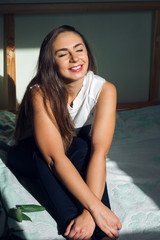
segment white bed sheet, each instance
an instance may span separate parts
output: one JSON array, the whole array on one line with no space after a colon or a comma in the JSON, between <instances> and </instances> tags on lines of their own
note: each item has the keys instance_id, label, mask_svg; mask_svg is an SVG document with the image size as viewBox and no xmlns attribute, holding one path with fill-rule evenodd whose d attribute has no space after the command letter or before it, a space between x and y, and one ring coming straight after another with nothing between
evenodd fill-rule
<instances>
[{"instance_id":1,"label":"white bed sheet","mask_svg":"<svg viewBox=\"0 0 160 240\"><path fill-rule=\"evenodd\" d=\"M123 227L120 233L120 240L131 239L156 240L160 240L160 106L155 106L137 110L133 110L125 112L119 112L117 116L117 124L114 139L108 156L107 167L107 179L110 198L112 207L122 221Z\"/></svg>"},{"instance_id":2,"label":"white bed sheet","mask_svg":"<svg viewBox=\"0 0 160 240\"><path fill-rule=\"evenodd\" d=\"M120 233L120 240L160 240L160 106L155 106L142 109L123 112L117 112L117 118L116 129L110 151L107 158L107 181L110 200L113 211L118 215L122 223L123 227ZM0 113L0 144L1 148L0 153L0 185L1 197L7 210L18 204L39 204L35 198L20 184L16 178L5 165L7 148L14 126L14 115L9 112ZM23 239L32 240L50 240L63 239L57 233L56 224L46 210L45 212L31 213L27 214L31 217L32 222L25 221L19 223L10 218L7 220L9 228L23 229L23 232L15 233ZM2 207L0 210L0 224L2 227L0 231L0 236L2 236L4 221L6 217Z\"/></svg>"}]
</instances>

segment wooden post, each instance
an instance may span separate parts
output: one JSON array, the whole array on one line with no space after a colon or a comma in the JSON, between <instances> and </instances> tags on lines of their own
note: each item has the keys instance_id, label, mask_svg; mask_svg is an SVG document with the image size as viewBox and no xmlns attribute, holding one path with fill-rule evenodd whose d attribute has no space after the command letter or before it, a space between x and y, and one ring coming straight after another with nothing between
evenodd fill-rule
<instances>
[{"instance_id":1,"label":"wooden post","mask_svg":"<svg viewBox=\"0 0 160 240\"><path fill-rule=\"evenodd\" d=\"M160 10L158 10L156 11L155 22L155 31L154 35L153 52L152 67L151 78L150 95L150 100L151 102L155 102L158 101L159 90L160 74Z\"/></svg>"},{"instance_id":2,"label":"wooden post","mask_svg":"<svg viewBox=\"0 0 160 240\"><path fill-rule=\"evenodd\" d=\"M5 61L5 78L8 83L8 110L11 111L16 111L16 82L15 63L15 32L14 15L12 14L8 14L4 16L4 47L5 51L4 55Z\"/></svg>"}]
</instances>

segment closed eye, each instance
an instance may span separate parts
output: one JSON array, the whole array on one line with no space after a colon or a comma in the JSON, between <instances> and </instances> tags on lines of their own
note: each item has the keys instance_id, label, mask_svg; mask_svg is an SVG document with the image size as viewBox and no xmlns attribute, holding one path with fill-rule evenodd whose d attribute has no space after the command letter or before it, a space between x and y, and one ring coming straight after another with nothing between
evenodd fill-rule
<instances>
[{"instance_id":1,"label":"closed eye","mask_svg":"<svg viewBox=\"0 0 160 240\"><path fill-rule=\"evenodd\" d=\"M80 50L76 50L76 52L82 52L84 50L82 49L78 49Z\"/></svg>"},{"instance_id":2,"label":"closed eye","mask_svg":"<svg viewBox=\"0 0 160 240\"><path fill-rule=\"evenodd\" d=\"M62 57L68 55L66 54L60 54L62 55L57 56L61 58Z\"/></svg>"}]
</instances>

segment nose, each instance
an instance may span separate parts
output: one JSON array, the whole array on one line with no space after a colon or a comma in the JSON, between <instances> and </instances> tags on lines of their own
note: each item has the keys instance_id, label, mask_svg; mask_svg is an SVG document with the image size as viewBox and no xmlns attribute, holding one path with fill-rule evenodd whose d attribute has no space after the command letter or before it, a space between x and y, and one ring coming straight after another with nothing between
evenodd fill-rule
<instances>
[{"instance_id":1,"label":"nose","mask_svg":"<svg viewBox=\"0 0 160 240\"><path fill-rule=\"evenodd\" d=\"M76 53L70 53L70 62L77 62L78 60L78 55L77 57Z\"/></svg>"}]
</instances>

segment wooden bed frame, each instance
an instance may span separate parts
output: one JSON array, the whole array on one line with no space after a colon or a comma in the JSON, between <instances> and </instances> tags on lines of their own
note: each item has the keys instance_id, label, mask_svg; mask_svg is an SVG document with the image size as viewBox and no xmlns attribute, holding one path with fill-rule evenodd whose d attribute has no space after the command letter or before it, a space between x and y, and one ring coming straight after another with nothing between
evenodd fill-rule
<instances>
[{"instance_id":1,"label":"wooden bed frame","mask_svg":"<svg viewBox=\"0 0 160 240\"><path fill-rule=\"evenodd\" d=\"M16 103L16 83L15 60L15 27L14 14L28 14L51 13L55 13L84 12L96 12L119 11L155 11L155 23L153 41L152 57L151 76L150 83L149 98L147 102L122 103L118 103L117 108L134 108L148 106L156 104L160 104L158 100L159 89L160 73L160 2L154 1L150 2L146 1L140 2L103 2L89 3L59 3L27 4L0 4L0 12L4 17L4 42L5 50L4 48L5 67L4 65L5 76L7 76L8 86L8 111L16 111L17 108Z\"/></svg>"}]
</instances>

